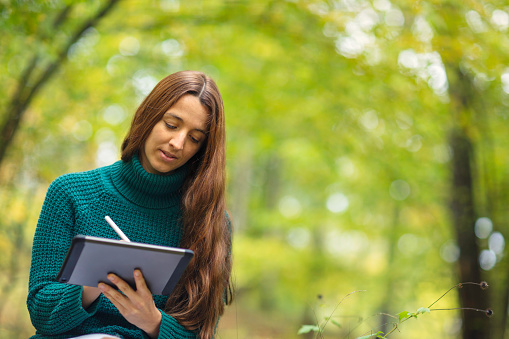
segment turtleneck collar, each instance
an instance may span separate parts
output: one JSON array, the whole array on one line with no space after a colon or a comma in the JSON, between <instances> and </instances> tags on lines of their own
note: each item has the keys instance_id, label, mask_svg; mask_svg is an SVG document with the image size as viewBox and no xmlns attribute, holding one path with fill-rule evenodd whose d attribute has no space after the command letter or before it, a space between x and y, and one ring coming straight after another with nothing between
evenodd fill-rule
<instances>
[{"instance_id":1,"label":"turtleneck collar","mask_svg":"<svg viewBox=\"0 0 509 339\"><path fill-rule=\"evenodd\" d=\"M181 196L180 189L188 172L187 167L189 166L184 165L167 175L159 175L146 172L139 160L136 154L129 163L121 160L112 165L111 175L113 184L120 194L133 203L140 206L154 209L170 207L180 203Z\"/></svg>"}]
</instances>

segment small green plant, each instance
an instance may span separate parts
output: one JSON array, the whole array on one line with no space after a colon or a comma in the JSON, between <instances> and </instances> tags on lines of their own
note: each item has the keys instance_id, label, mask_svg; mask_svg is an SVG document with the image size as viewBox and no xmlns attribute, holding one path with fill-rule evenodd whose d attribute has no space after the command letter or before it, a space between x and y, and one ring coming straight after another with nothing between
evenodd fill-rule
<instances>
[{"instance_id":1,"label":"small green plant","mask_svg":"<svg viewBox=\"0 0 509 339\"><path fill-rule=\"evenodd\" d=\"M321 338L324 336L322 334L324 330L326 325L330 322L336 326L341 327L339 323L332 318L335 312L342 302L353 294L359 292L365 292L365 290L355 291L351 292L342 298L336 305L334 309L329 316L323 318L323 322L317 325L304 325L299 329L298 334L304 334L314 332ZM318 298L321 299L321 295L319 295ZM315 315L316 318L316 312Z\"/></svg>"},{"instance_id":2,"label":"small green plant","mask_svg":"<svg viewBox=\"0 0 509 339\"><path fill-rule=\"evenodd\" d=\"M477 285L484 290L488 288L489 286L487 282L476 283L472 282L468 282L464 283L460 283L452 287L430 305L427 307L420 307L414 312L403 311L395 315L383 314L396 320L392 322L393 328L386 333L380 331L374 332L372 329L356 339L387 339L390 334L399 329L400 325L412 318L418 318L418 316L435 311L460 310L471 310L485 313L489 317L493 316L493 312L490 308L485 310L474 308L450 308L444 309L432 308L435 304L451 291L456 288L461 288L465 285ZM327 324L331 323L338 327L342 326L332 318L337 309L346 298L359 291L355 291L348 294L340 300L333 310L328 316L324 317L322 321L314 325L302 325L297 334L315 333L315 338L323 338L324 331ZM320 295L318 299L322 299ZM381 313L376 315L383 315Z\"/></svg>"}]
</instances>

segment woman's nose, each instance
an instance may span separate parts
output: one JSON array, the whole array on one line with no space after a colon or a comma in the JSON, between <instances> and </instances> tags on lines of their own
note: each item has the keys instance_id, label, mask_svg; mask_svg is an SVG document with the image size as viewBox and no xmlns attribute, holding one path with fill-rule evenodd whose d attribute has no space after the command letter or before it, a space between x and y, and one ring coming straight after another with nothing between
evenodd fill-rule
<instances>
[{"instance_id":1,"label":"woman's nose","mask_svg":"<svg viewBox=\"0 0 509 339\"><path fill-rule=\"evenodd\" d=\"M182 150L184 146L185 141L185 137L184 133L180 133L173 135L169 142L170 146L177 150Z\"/></svg>"}]
</instances>

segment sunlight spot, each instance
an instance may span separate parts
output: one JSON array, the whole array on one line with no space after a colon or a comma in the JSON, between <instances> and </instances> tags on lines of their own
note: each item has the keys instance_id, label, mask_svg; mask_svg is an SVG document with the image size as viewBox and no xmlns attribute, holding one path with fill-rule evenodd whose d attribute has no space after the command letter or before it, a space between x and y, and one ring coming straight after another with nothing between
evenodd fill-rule
<instances>
[{"instance_id":1,"label":"sunlight spot","mask_svg":"<svg viewBox=\"0 0 509 339\"><path fill-rule=\"evenodd\" d=\"M363 50L362 44L356 39L352 37L346 36L348 37L339 37L336 41L336 48L337 52L347 58L354 58L361 54Z\"/></svg>"},{"instance_id":2,"label":"sunlight spot","mask_svg":"<svg viewBox=\"0 0 509 339\"><path fill-rule=\"evenodd\" d=\"M110 142L116 144L117 139L115 134L110 128L104 127L102 128L101 128L95 132L94 140L97 144L101 144L103 142Z\"/></svg>"},{"instance_id":3,"label":"sunlight spot","mask_svg":"<svg viewBox=\"0 0 509 339\"><path fill-rule=\"evenodd\" d=\"M183 45L176 40L174 39L169 39L162 42L161 43L161 49L163 53L167 56L171 58L178 58L182 57L185 53L183 47Z\"/></svg>"},{"instance_id":4,"label":"sunlight spot","mask_svg":"<svg viewBox=\"0 0 509 339\"><path fill-rule=\"evenodd\" d=\"M448 145L443 144L441 145L437 145L433 147L433 152L434 160L439 163L446 163L450 160L452 156L450 148Z\"/></svg>"},{"instance_id":5,"label":"sunlight spot","mask_svg":"<svg viewBox=\"0 0 509 339\"><path fill-rule=\"evenodd\" d=\"M178 12L180 9L180 1L178 0L160 0L160 7L163 11L168 12Z\"/></svg>"},{"instance_id":6,"label":"sunlight spot","mask_svg":"<svg viewBox=\"0 0 509 339\"><path fill-rule=\"evenodd\" d=\"M433 36L433 31L431 27L427 21L421 16L417 16L412 27L412 31L413 35L417 37L417 39L423 42L429 42L432 40Z\"/></svg>"},{"instance_id":7,"label":"sunlight spot","mask_svg":"<svg viewBox=\"0 0 509 339\"><path fill-rule=\"evenodd\" d=\"M419 254L426 250L426 244L424 240L417 236L413 234L408 233L401 236L398 241L398 249L404 254L412 255L413 254Z\"/></svg>"},{"instance_id":8,"label":"sunlight spot","mask_svg":"<svg viewBox=\"0 0 509 339\"><path fill-rule=\"evenodd\" d=\"M415 135L413 136L407 140L406 145L407 150L411 152L416 152L420 150L422 146L422 136L418 135Z\"/></svg>"},{"instance_id":9,"label":"sunlight spot","mask_svg":"<svg viewBox=\"0 0 509 339\"><path fill-rule=\"evenodd\" d=\"M287 236L288 243L293 247L295 248L302 249L308 246L310 242L311 238L311 234L310 233L307 229L301 227L297 227L290 230Z\"/></svg>"},{"instance_id":10,"label":"sunlight spot","mask_svg":"<svg viewBox=\"0 0 509 339\"><path fill-rule=\"evenodd\" d=\"M112 125L117 125L124 121L126 119L127 115L124 108L118 104L114 104L109 106L103 110L103 119L108 123Z\"/></svg>"},{"instance_id":11,"label":"sunlight spot","mask_svg":"<svg viewBox=\"0 0 509 339\"><path fill-rule=\"evenodd\" d=\"M406 114L401 112L397 112L396 115L396 123L400 129L405 130L409 129L413 124L413 120L412 117Z\"/></svg>"},{"instance_id":12,"label":"sunlight spot","mask_svg":"<svg viewBox=\"0 0 509 339\"><path fill-rule=\"evenodd\" d=\"M341 157L336 160L336 164L338 168L338 172L341 177L350 178L356 178L357 176L357 170L355 165L352 160L345 156Z\"/></svg>"},{"instance_id":13,"label":"sunlight spot","mask_svg":"<svg viewBox=\"0 0 509 339\"><path fill-rule=\"evenodd\" d=\"M411 191L410 186L406 181L398 179L398 180L393 181L390 186L389 192L391 197L396 200L400 201L404 200L410 195Z\"/></svg>"},{"instance_id":14,"label":"sunlight spot","mask_svg":"<svg viewBox=\"0 0 509 339\"><path fill-rule=\"evenodd\" d=\"M373 34L367 33L362 29L357 21L353 20L348 22L345 26L346 35L342 35L337 38L335 43L336 47L336 51L347 58L355 58L361 54L368 46L373 45L376 39Z\"/></svg>"},{"instance_id":15,"label":"sunlight spot","mask_svg":"<svg viewBox=\"0 0 509 339\"><path fill-rule=\"evenodd\" d=\"M493 223L492 222L489 218L485 217L480 217L475 223L475 233L477 237L481 239L485 239L489 236L492 231L493 227Z\"/></svg>"},{"instance_id":16,"label":"sunlight spot","mask_svg":"<svg viewBox=\"0 0 509 339\"><path fill-rule=\"evenodd\" d=\"M375 8L376 9L380 11L387 11L391 9L391 2L387 0L374 0L373 5Z\"/></svg>"},{"instance_id":17,"label":"sunlight spot","mask_svg":"<svg viewBox=\"0 0 509 339\"><path fill-rule=\"evenodd\" d=\"M481 17L479 13L473 10L469 10L465 15L467 23L474 33L481 33L486 31L487 30L486 26Z\"/></svg>"},{"instance_id":18,"label":"sunlight spot","mask_svg":"<svg viewBox=\"0 0 509 339\"><path fill-rule=\"evenodd\" d=\"M357 15L356 20L359 24L359 26L362 30L367 31L368 31L372 30L374 26L378 23L379 19L378 15L373 9L369 8L362 11Z\"/></svg>"},{"instance_id":19,"label":"sunlight spot","mask_svg":"<svg viewBox=\"0 0 509 339\"><path fill-rule=\"evenodd\" d=\"M335 193L331 195L330 195L328 199L327 198L326 206L328 210L334 213L341 213L347 210L349 206L349 201L347 197L342 193Z\"/></svg>"},{"instance_id":20,"label":"sunlight spot","mask_svg":"<svg viewBox=\"0 0 509 339\"><path fill-rule=\"evenodd\" d=\"M492 269L495 266L496 262L496 255L493 251L489 250L484 250L480 253L479 258L479 263L482 269L487 271Z\"/></svg>"},{"instance_id":21,"label":"sunlight spot","mask_svg":"<svg viewBox=\"0 0 509 339\"><path fill-rule=\"evenodd\" d=\"M99 40L100 36L99 32L95 28L91 27L86 30L82 35L78 41L71 45L67 52L68 58L72 61L81 56L86 56L91 54L93 46L97 44Z\"/></svg>"},{"instance_id":22,"label":"sunlight spot","mask_svg":"<svg viewBox=\"0 0 509 339\"><path fill-rule=\"evenodd\" d=\"M504 92L508 94L509 94L509 70L506 70L501 76L502 87Z\"/></svg>"},{"instance_id":23,"label":"sunlight spot","mask_svg":"<svg viewBox=\"0 0 509 339\"><path fill-rule=\"evenodd\" d=\"M489 249L494 252L497 256L501 256L503 254L505 246L505 240L503 235L499 232L494 232L489 238Z\"/></svg>"},{"instance_id":24,"label":"sunlight spot","mask_svg":"<svg viewBox=\"0 0 509 339\"><path fill-rule=\"evenodd\" d=\"M390 10L386 12L385 19L386 24L389 26L396 27L400 27L404 25L405 19L403 14L401 10L397 9L390 9Z\"/></svg>"},{"instance_id":25,"label":"sunlight spot","mask_svg":"<svg viewBox=\"0 0 509 339\"><path fill-rule=\"evenodd\" d=\"M372 110L369 110L364 113L359 119L359 121L364 128L369 130L373 130L374 129L378 126L379 122L378 116L376 111Z\"/></svg>"},{"instance_id":26,"label":"sunlight spot","mask_svg":"<svg viewBox=\"0 0 509 339\"><path fill-rule=\"evenodd\" d=\"M299 200L294 197L290 196L284 196L279 202L279 210L281 214L287 218L294 218L299 216L301 212L301 205L299 201Z\"/></svg>"},{"instance_id":27,"label":"sunlight spot","mask_svg":"<svg viewBox=\"0 0 509 339\"><path fill-rule=\"evenodd\" d=\"M140 44L137 38L130 36L121 40L120 44L119 45L119 51L121 55L126 56L132 56L137 55L140 49Z\"/></svg>"},{"instance_id":28,"label":"sunlight spot","mask_svg":"<svg viewBox=\"0 0 509 339\"><path fill-rule=\"evenodd\" d=\"M105 166L111 164L117 160L118 158L118 152L119 152L117 147L114 143L110 142L103 142L99 144L96 154L96 166L100 167Z\"/></svg>"},{"instance_id":29,"label":"sunlight spot","mask_svg":"<svg viewBox=\"0 0 509 339\"><path fill-rule=\"evenodd\" d=\"M444 66L441 64L432 64L426 68L429 75L428 83L431 88L438 94L444 94L448 89L448 84L447 77Z\"/></svg>"},{"instance_id":30,"label":"sunlight spot","mask_svg":"<svg viewBox=\"0 0 509 339\"><path fill-rule=\"evenodd\" d=\"M504 32L509 28L509 15L506 11L497 9L498 10L494 10L492 14L491 21L496 27L499 31Z\"/></svg>"},{"instance_id":31,"label":"sunlight spot","mask_svg":"<svg viewBox=\"0 0 509 339\"><path fill-rule=\"evenodd\" d=\"M110 58L109 59L106 66L106 69L109 75L115 75L120 69L120 65L119 65L122 60L126 59L127 58L123 56L116 54L118 55L115 55Z\"/></svg>"},{"instance_id":32,"label":"sunlight spot","mask_svg":"<svg viewBox=\"0 0 509 339\"><path fill-rule=\"evenodd\" d=\"M319 1L308 5L308 9L313 13L317 15L322 16L327 15L329 11L329 7L327 3L322 1Z\"/></svg>"},{"instance_id":33,"label":"sunlight spot","mask_svg":"<svg viewBox=\"0 0 509 339\"><path fill-rule=\"evenodd\" d=\"M398 64L411 73L427 82L429 86L437 95L441 97L447 94L448 84L447 76L445 70L440 54L436 52L417 54L413 49L409 49L400 52L398 58Z\"/></svg>"},{"instance_id":34,"label":"sunlight spot","mask_svg":"<svg viewBox=\"0 0 509 339\"><path fill-rule=\"evenodd\" d=\"M490 79L485 73L477 73L475 76L475 77L473 82L477 89L483 90L487 89L489 86L489 82L494 79Z\"/></svg>"},{"instance_id":35,"label":"sunlight spot","mask_svg":"<svg viewBox=\"0 0 509 339\"><path fill-rule=\"evenodd\" d=\"M147 70L141 70L137 71L134 75L132 79L132 82L135 88L142 96L146 96L150 93L157 83L157 81L155 77L150 74Z\"/></svg>"},{"instance_id":36,"label":"sunlight spot","mask_svg":"<svg viewBox=\"0 0 509 339\"><path fill-rule=\"evenodd\" d=\"M85 141L89 139L92 135L93 131L92 125L87 121L86 120L83 120L76 122L73 127L72 133L74 137L75 138L80 141Z\"/></svg>"},{"instance_id":37,"label":"sunlight spot","mask_svg":"<svg viewBox=\"0 0 509 339\"><path fill-rule=\"evenodd\" d=\"M450 240L449 240L442 245L440 249L440 255L443 260L449 263L453 263L457 261L459 258L460 254L460 250L459 248L454 241Z\"/></svg>"},{"instance_id":38,"label":"sunlight spot","mask_svg":"<svg viewBox=\"0 0 509 339\"><path fill-rule=\"evenodd\" d=\"M409 50L404 50L399 53L398 58L398 64L399 64L403 67L411 69L415 69L419 67L420 65L419 60L417 55L413 49L407 49Z\"/></svg>"},{"instance_id":39,"label":"sunlight spot","mask_svg":"<svg viewBox=\"0 0 509 339\"><path fill-rule=\"evenodd\" d=\"M327 233L325 241L326 248L328 252L334 255L344 257L348 257L352 258L361 255L369 245L369 241L365 233L360 231L348 231L342 233L336 230L333 230Z\"/></svg>"}]
</instances>

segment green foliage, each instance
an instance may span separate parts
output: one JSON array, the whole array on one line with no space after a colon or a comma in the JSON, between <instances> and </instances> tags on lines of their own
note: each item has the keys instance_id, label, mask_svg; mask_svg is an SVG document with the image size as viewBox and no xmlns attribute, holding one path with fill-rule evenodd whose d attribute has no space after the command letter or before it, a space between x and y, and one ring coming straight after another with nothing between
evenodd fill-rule
<instances>
[{"instance_id":1,"label":"green foliage","mask_svg":"<svg viewBox=\"0 0 509 339\"><path fill-rule=\"evenodd\" d=\"M158 1L124 1L72 45L61 67L36 95L0 168L0 253L0 270L9 273L0 279L0 291L12 284L12 293L0 295L0 338L29 337L33 332L24 305L32 236L47 186L55 177L66 172L87 170L118 160L118 151L131 119L147 88L170 72L185 69L203 70L216 79L225 103L227 127L228 204L235 228L234 256L238 301L220 323L219 332L239 330L230 337L292 337L298 324L315 321L306 312L306 302L318 293L337 300L339 291L365 289L375 293L348 308L351 314L394 313L391 304L409 310L408 299L421 304L452 281L457 251L449 210L451 152L447 137L452 126L461 125L474 142L476 212L493 220L493 230L508 238L507 223L509 148L507 133L509 95L502 77L507 71L509 37L502 17L508 9L498 1L335 1ZM0 124L33 56L40 56L35 75L56 58L76 28L100 8L106 1L65 1L3 1L0 6L0 91ZM447 314L425 327L413 321L406 338L452 336L454 314ZM483 274L507 287L507 245L493 268ZM332 323L332 334L348 332L347 321L330 316L331 310L320 320ZM468 93L469 110L458 115L457 93ZM413 318L429 311L422 309L397 315L398 321ZM493 301L496 312L504 313L501 297ZM489 249L489 239L477 239L482 249ZM452 297L444 307L454 307L458 304ZM504 330L496 322L494 336Z\"/></svg>"},{"instance_id":2,"label":"green foliage","mask_svg":"<svg viewBox=\"0 0 509 339\"><path fill-rule=\"evenodd\" d=\"M431 309L431 307L437 303L453 290L457 288L463 288L464 285L478 285L482 291L488 288L488 283L483 281L479 283L473 282L460 283L454 286L449 289L437 299L428 307L419 307L416 312L403 311L396 314L395 316L382 313L376 316L389 316L397 320L397 322L392 322L392 329L386 332L382 331L374 332L374 330L369 331L369 334L363 334L355 339L363 339L375 337L377 338L386 339L397 329L400 330L398 326L412 318L418 318L419 315L427 313L431 313L431 310L440 311L454 310L458 309L485 313L489 317L493 316L493 311L489 309L484 310L471 307L444 309ZM346 298L356 292L352 292L343 298L329 315L324 317L325 320L316 325L303 325L298 332L298 334L305 334L311 332L316 332L316 337L322 338L325 331L325 328L329 321L341 328L342 326L331 318L338 308ZM351 330L346 333L346 337L350 337L355 329L363 322L361 318L359 323Z\"/></svg>"},{"instance_id":3,"label":"green foliage","mask_svg":"<svg viewBox=\"0 0 509 339\"><path fill-rule=\"evenodd\" d=\"M320 327L315 325L303 325L299 330L297 334L305 334L311 332L321 333L322 331Z\"/></svg>"},{"instance_id":4,"label":"green foliage","mask_svg":"<svg viewBox=\"0 0 509 339\"><path fill-rule=\"evenodd\" d=\"M356 339L361 339L378 338L385 338L385 336L383 336L383 332L381 331L377 331L379 332L375 333L359 337Z\"/></svg>"}]
</instances>

